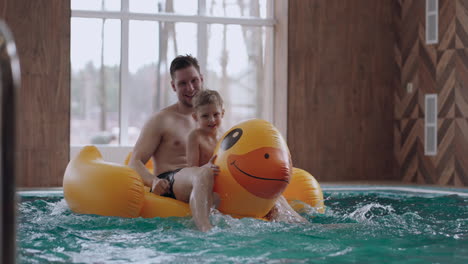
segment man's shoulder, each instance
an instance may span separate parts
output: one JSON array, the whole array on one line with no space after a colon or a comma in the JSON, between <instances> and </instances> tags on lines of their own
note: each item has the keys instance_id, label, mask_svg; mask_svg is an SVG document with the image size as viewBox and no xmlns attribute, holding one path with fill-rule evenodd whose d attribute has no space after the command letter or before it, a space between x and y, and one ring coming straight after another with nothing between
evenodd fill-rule
<instances>
[{"instance_id":1,"label":"man's shoulder","mask_svg":"<svg viewBox=\"0 0 468 264\"><path fill-rule=\"evenodd\" d=\"M167 107L162 109L158 112L154 113L150 118L151 121L159 122L164 121L166 121L174 118L175 112L173 109L174 108L173 105Z\"/></svg>"},{"instance_id":2,"label":"man's shoulder","mask_svg":"<svg viewBox=\"0 0 468 264\"><path fill-rule=\"evenodd\" d=\"M173 106L169 106L152 115L147 122L147 126L151 127L154 131L154 129L160 131L160 133L164 133L170 131L174 131L174 128L175 129L183 127L183 123L180 122L181 118L181 115L176 112L178 111L175 111Z\"/></svg>"}]
</instances>

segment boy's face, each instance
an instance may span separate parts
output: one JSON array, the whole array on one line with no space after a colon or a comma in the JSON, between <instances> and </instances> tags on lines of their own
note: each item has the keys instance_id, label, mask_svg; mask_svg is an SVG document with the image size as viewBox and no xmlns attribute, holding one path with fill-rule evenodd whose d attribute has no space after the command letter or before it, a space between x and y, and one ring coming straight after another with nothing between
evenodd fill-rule
<instances>
[{"instance_id":1,"label":"boy's face","mask_svg":"<svg viewBox=\"0 0 468 264\"><path fill-rule=\"evenodd\" d=\"M224 109L220 106L216 104L208 104L206 105L199 106L193 114L194 119L196 120L200 128L208 132L212 132L217 130L220 127L222 119L224 115Z\"/></svg>"},{"instance_id":2,"label":"boy's face","mask_svg":"<svg viewBox=\"0 0 468 264\"><path fill-rule=\"evenodd\" d=\"M202 90L203 82L203 78L201 74L197 71L195 67L189 65L189 67L178 70L174 72L174 78L171 82L171 86L176 93L179 101L183 104L188 107L192 107L192 99L198 91Z\"/></svg>"}]
</instances>

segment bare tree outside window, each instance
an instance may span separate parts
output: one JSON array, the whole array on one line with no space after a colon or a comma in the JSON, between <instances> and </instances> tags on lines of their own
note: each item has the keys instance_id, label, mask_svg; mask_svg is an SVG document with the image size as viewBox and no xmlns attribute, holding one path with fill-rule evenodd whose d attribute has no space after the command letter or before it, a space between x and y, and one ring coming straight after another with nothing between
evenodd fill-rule
<instances>
[{"instance_id":1,"label":"bare tree outside window","mask_svg":"<svg viewBox=\"0 0 468 264\"><path fill-rule=\"evenodd\" d=\"M199 59L207 88L218 90L224 98L226 111L224 124L226 129L245 119L254 118L268 119L268 110L271 105L272 89L271 85L272 69L271 65L273 34L273 27L267 20L266 9L272 2L265 0L200 0L196 1L174 0L150 0L146 1L132 0L102 0L97 3L72 0L71 61L72 65L71 92L71 145L100 144L118 144L122 128L126 131L126 144L133 145L138 137L141 127L152 114L175 102L177 98L170 86L169 64L176 55L191 54ZM240 24L224 19L229 17L246 20ZM123 58L128 58L128 68L121 68ZM128 117L128 122L121 123L121 115ZM259 24L258 19L265 19L265 25ZM168 19L173 15L182 20ZM126 42L121 37L128 38L127 45L121 44ZM122 99L126 102L127 107L122 107ZM251 22L249 18L255 18L257 22ZM126 94L128 98L121 98L122 94ZM122 14L120 18L115 15Z\"/></svg>"}]
</instances>

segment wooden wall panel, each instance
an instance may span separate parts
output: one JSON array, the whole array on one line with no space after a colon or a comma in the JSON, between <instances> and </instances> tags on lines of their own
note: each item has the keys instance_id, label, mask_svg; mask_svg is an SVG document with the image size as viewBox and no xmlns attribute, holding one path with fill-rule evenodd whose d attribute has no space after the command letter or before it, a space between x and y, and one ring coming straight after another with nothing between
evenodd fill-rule
<instances>
[{"instance_id":1,"label":"wooden wall panel","mask_svg":"<svg viewBox=\"0 0 468 264\"><path fill-rule=\"evenodd\" d=\"M393 143L394 84L398 69L394 54L395 39L394 10L398 6L391 0L346 0L316 1L289 1L288 84L288 142L292 155L294 166L305 169L322 181L367 180L395 180L394 168Z\"/></svg>"},{"instance_id":2,"label":"wooden wall panel","mask_svg":"<svg viewBox=\"0 0 468 264\"><path fill-rule=\"evenodd\" d=\"M468 111L467 89L468 85L468 57L465 52L468 44L467 30L468 26L468 0L439 0L439 44L428 45L425 42L425 1L419 0L401 0L397 2L399 12L395 13L395 20L399 21L397 29L399 36L396 47L401 51L400 80L400 86L395 89L395 154L399 173L405 182L423 183L445 185L468 186L468 161L466 155L468 148L468 127L466 123ZM424 156L424 96L429 93L436 93L438 97L438 152L436 156ZM413 83L414 92L407 92L405 88L408 82Z\"/></svg>"},{"instance_id":3,"label":"wooden wall panel","mask_svg":"<svg viewBox=\"0 0 468 264\"><path fill-rule=\"evenodd\" d=\"M425 0L311 0L306 1L289 1L288 53L288 142L295 166L308 170L321 181L364 180L401 180L409 182L462 186L468 184L468 57L468 0L439 0L439 45L426 45L424 41L425 19ZM70 2L58 0L5 0L0 2L0 17L6 21L15 36L22 69L22 84L18 133L19 139L19 156L21 160L19 185L33 187L44 186L61 186L62 175L69 158L69 137L70 67L69 63L70 41ZM425 93L437 93L439 97L438 133L439 153L436 157L424 156L424 97ZM407 93L406 86L411 81L414 90Z\"/></svg>"},{"instance_id":4,"label":"wooden wall panel","mask_svg":"<svg viewBox=\"0 0 468 264\"><path fill-rule=\"evenodd\" d=\"M17 46L21 68L22 84L20 92L18 124L18 156L20 161L18 187L38 187L61 186L64 171L69 159L70 89L70 1L54 0L5 0L0 2L0 18L6 21L13 33Z\"/></svg>"}]
</instances>

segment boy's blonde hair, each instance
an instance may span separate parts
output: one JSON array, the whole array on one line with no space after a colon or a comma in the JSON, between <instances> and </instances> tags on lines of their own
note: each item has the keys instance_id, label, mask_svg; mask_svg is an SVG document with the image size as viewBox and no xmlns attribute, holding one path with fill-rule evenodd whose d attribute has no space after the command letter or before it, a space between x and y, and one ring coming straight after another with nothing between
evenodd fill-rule
<instances>
[{"instance_id":1,"label":"boy's blonde hair","mask_svg":"<svg viewBox=\"0 0 468 264\"><path fill-rule=\"evenodd\" d=\"M202 106L210 104L215 104L220 107L223 108L223 101L220 95L217 91L213 90L206 89L198 92L194 97L192 101L193 106L196 111L200 106Z\"/></svg>"}]
</instances>

